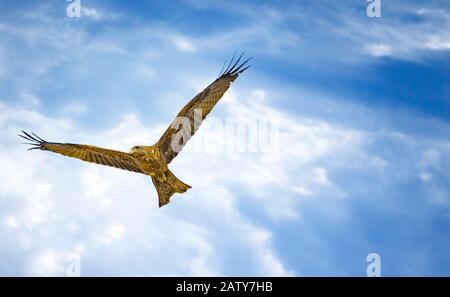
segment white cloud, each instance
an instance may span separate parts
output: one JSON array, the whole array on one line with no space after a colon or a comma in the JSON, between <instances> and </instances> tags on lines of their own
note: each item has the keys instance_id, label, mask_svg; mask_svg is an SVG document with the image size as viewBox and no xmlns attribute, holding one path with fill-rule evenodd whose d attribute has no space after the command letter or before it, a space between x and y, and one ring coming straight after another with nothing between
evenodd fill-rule
<instances>
[{"instance_id":1,"label":"white cloud","mask_svg":"<svg viewBox=\"0 0 450 297\"><path fill-rule=\"evenodd\" d=\"M312 197L313 195L313 193L309 190L303 186L294 186L293 191L300 195L300 196L305 197Z\"/></svg>"},{"instance_id":2,"label":"white cloud","mask_svg":"<svg viewBox=\"0 0 450 297\"><path fill-rule=\"evenodd\" d=\"M420 179L424 182L428 182L432 179L432 175L429 173L421 173L420 175Z\"/></svg>"},{"instance_id":3,"label":"white cloud","mask_svg":"<svg viewBox=\"0 0 450 297\"><path fill-rule=\"evenodd\" d=\"M80 102L74 101L76 102L71 102L67 103L62 107L61 112L63 114L66 116L75 116L82 115L88 112L88 107L84 104Z\"/></svg>"},{"instance_id":4,"label":"white cloud","mask_svg":"<svg viewBox=\"0 0 450 297\"><path fill-rule=\"evenodd\" d=\"M25 102L25 103L30 105L33 106L38 106L40 104L40 100L39 99L35 94L29 93L22 93L21 96Z\"/></svg>"},{"instance_id":5,"label":"white cloud","mask_svg":"<svg viewBox=\"0 0 450 297\"><path fill-rule=\"evenodd\" d=\"M383 57L388 56L400 59L415 60L426 57L436 51L445 51L450 49L449 43L450 39L449 31L450 27L450 21L449 14L443 10L438 13L430 13L430 10L424 7L433 7L433 3L425 3L406 5L399 4L391 8L393 15L390 17L384 16L378 20L371 21L367 18L351 15L342 15L343 25L337 29L343 36L347 36L357 44L362 45L363 49L370 55L374 57ZM419 22L404 21L404 16L415 17L421 18Z\"/></svg>"},{"instance_id":6,"label":"white cloud","mask_svg":"<svg viewBox=\"0 0 450 297\"><path fill-rule=\"evenodd\" d=\"M172 36L171 40L176 47L178 49L182 51L191 52L195 52L196 50L196 48L193 43L186 38L181 36Z\"/></svg>"},{"instance_id":7,"label":"white cloud","mask_svg":"<svg viewBox=\"0 0 450 297\"><path fill-rule=\"evenodd\" d=\"M15 217L10 216L6 218L5 223L8 227L16 229L19 228L19 225Z\"/></svg>"},{"instance_id":8,"label":"white cloud","mask_svg":"<svg viewBox=\"0 0 450 297\"><path fill-rule=\"evenodd\" d=\"M442 39L446 37L436 36L431 36L429 41L425 43L425 47L430 49L432 50L441 51L450 50L450 37L449 35L448 39Z\"/></svg>"},{"instance_id":9,"label":"white cloud","mask_svg":"<svg viewBox=\"0 0 450 297\"><path fill-rule=\"evenodd\" d=\"M96 240L102 244L106 245L110 245L114 241L121 241L125 233L126 229L122 224L117 223L113 223L108 226L107 225L106 231L102 234L98 236Z\"/></svg>"},{"instance_id":10,"label":"white cloud","mask_svg":"<svg viewBox=\"0 0 450 297\"><path fill-rule=\"evenodd\" d=\"M381 44L368 44L367 43L366 48L370 54L376 57L388 56L392 54L392 49L389 45Z\"/></svg>"},{"instance_id":11,"label":"white cloud","mask_svg":"<svg viewBox=\"0 0 450 297\"><path fill-rule=\"evenodd\" d=\"M329 182L326 169L319 167L315 168L314 169L314 181L319 184L327 185Z\"/></svg>"},{"instance_id":12,"label":"white cloud","mask_svg":"<svg viewBox=\"0 0 450 297\"><path fill-rule=\"evenodd\" d=\"M312 60L318 59L322 61L329 56L341 62L364 63L372 61L368 57L376 58L389 56L400 59L415 60L429 55L436 51L448 51L450 39L450 14L447 8L430 1L426 2L408 3L401 1L390 4L389 8L389 15L382 13L382 18L372 19L367 17L364 9L355 9L355 2L351 1L332 6L324 1L319 1L307 8L294 3L285 5L283 11L276 7L259 6L235 1L232 5L215 2L209 3L205 1L186 1L194 7L203 10L214 10L219 8L233 13L246 19L250 25L241 25L239 29L229 35L216 33L210 37L206 36L200 43L207 45L226 44L236 48L243 39L248 44L257 44L263 47L265 53L280 53L291 63L307 63ZM302 58L291 54L290 47L302 52ZM283 50L281 52L273 51L278 48ZM409 21L417 17L419 21ZM324 48L323 44L329 45Z\"/></svg>"},{"instance_id":13,"label":"white cloud","mask_svg":"<svg viewBox=\"0 0 450 297\"><path fill-rule=\"evenodd\" d=\"M30 260L27 273L28 274L36 276L56 276L60 275L65 276L65 267L64 269L65 261L65 257L64 253L49 249L47 249L33 255Z\"/></svg>"},{"instance_id":14,"label":"white cloud","mask_svg":"<svg viewBox=\"0 0 450 297\"><path fill-rule=\"evenodd\" d=\"M94 8L87 7L83 5L81 8L82 16L91 17L92 19L99 20L102 18L101 14Z\"/></svg>"}]
</instances>

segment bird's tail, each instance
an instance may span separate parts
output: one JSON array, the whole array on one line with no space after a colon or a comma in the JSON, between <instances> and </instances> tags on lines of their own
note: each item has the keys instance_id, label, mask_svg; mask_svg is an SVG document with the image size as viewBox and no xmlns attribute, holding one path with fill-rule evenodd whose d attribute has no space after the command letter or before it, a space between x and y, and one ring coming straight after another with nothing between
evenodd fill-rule
<instances>
[{"instance_id":1,"label":"bird's tail","mask_svg":"<svg viewBox=\"0 0 450 297\"><path fill-rule=\"evenodd\" d=\"M178 193L183 193L192 187L188 185L179 180L169 169L166 173L166 181L161 181L153 176L152 179L153 183L155 186L158 194L159 202L159 207L162 207L170 202L170 198L173 194Z\"/></svg>"}]
</instances>

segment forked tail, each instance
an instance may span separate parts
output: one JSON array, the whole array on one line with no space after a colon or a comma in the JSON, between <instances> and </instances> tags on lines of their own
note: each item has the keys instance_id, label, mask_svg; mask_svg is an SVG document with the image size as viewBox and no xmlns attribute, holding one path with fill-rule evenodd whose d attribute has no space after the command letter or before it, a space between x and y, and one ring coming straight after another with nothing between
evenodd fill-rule
<instances>
[{"instance_id":1,"label":"forked tail","mask_svg":"<svg viewBox=\"0 0 450 297\"><path fill-rule=\"evenodd\" d=\"M156 178L152 176L152 180L156 188L158 194L159 202L159 207L162 207L170 202L170 198L173 194L178 193L183 193L192 187L188 185L179 180L169 169L166 173L166 181L162 182Z\"/></svg>"}]
</instances>

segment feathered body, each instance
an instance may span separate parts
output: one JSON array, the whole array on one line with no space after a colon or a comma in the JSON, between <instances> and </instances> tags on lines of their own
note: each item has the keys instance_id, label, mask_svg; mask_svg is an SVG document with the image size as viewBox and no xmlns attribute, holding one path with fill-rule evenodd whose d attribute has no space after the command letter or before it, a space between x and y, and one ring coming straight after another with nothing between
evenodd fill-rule
<instances>
[{"instance_id":1,"label":"feathered body","mask_svg":"<svg viewBox=\"0 0 450 297\"><path fill-rule=\"evenodd\" d=\"M175 193L184 193L191 187L181 181L169 170L168 165L177 155L189 139L196 131L201 123L228 89L233 81L250 66L244 67L250 58L239 65L242 55L235 62L233 57L226 68L215 81L192 99L178 114L176 118L157 142L150 146L134 146L128 153L89 145L65 143L47 142L35 134L22 131L24 135L18 135L27 140L33 147L28 150L38 149L52 152L94 163L118 168L151 176L158 194L160 207L169 203L171 196ZM186 131L190 132L179 140L178 135ZM188 129L179 123L178 119L183 119Z\"/></svg>"}]
</instances>

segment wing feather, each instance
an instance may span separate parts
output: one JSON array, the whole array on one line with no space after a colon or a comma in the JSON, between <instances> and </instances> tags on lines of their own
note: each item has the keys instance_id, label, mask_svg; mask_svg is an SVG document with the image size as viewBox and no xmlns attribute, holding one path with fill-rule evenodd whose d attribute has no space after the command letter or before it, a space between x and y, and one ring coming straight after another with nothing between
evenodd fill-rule
<instances>
[{"instance_id":1,"label":"wing feather","mask_svg":"<svg viewBox=\"0 0 450 297\"><path fill-rule=\"evenodd\" d=\"M140 170L134 157L128 153L87 145L79 144L46 142L34 134L30 134L22 130L23 135L18 135L21 137L31 142L32 147L28 150L37 149L49 151L69 157L77 158L85 161L108 166L139 173L145 173L141 170Z\"/></svg>"},{"instance_id":2,"label":"wing feather","mask_svg":"<svg viewBox=\"0 0 450 297\"><path fill-rule=\"evenodd\" d=\"M157 144L163 157L168 164L175 158L187 142L195 133L198 129L201 123L211 111L224 94L229 88L232 82L234 82L240 74L250 67L246 65L250 58L239 64L245 52L234 61L234 54L223 74L222 71L226 63L225 63L218 78L183 107L175 119L161 137ZM189 123L190 127L182 127L180 119L186 119ZM189 132L184 131L184 137L178 137L178 133L182 133L183 128Z\"/></svg>"}]
</instances>

